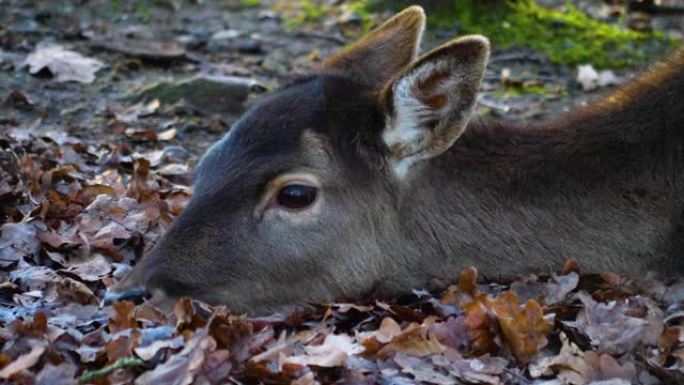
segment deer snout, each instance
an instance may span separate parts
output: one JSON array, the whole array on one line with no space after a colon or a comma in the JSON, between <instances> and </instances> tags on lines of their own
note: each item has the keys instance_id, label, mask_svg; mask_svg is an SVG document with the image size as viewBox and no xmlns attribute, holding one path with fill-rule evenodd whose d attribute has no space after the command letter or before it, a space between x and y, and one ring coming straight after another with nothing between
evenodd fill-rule
<instances>
[{"instance_id":1,"label":"deer snout","mask_svg":"<svg viewBox=\"0 0 684 385\"><path fill-rule=\"evenodd\" d=\"M135 302L138 302L149 297L145 287L135 287L118 291L114 287L108 289L105 294L103 301L102 306L106 306L110 305L115 302L120 301L127 300Z\"/></svg>"},{"instance_id":2,"label":"deer snout","mask_svg":"<svg viewBox=\"0 0 684 385\"><path fill-rule=\"evenodd\" d=\"M115 302L124 300L136 303L140 303L144 301L149 304L163 310L170 310L175 302L175 298L168 296L164 290L159 288L155 288L151 290L147 287L143 286L132 287L124 289L119 289L115 286L107 290L103 300L101 306L108 306Z\"/></svg>"},{"instance_id":3,"label":"deer snout","mask_svg":"<svg viewBox=\"0 0 684 385\"><path fill-rule=\"evenodd\" d=\"M104 298L102 302L102 306L108 306L115 302L125 300L137 303L144 301L158 308L167 310L171 309L175 301L174 298L170 297L163 288L157 287L151 287L148 285L126 285L127 282L123 281L118 284L111 287L106 291Z\"/></svg>"},{"instance_id":4,"label":"deer snout","mask_svg":"<svg viewBox=\"0 0 684 385\"><path fill-rule=\"evenodd\" d=\"M123 277L120 281L108 288L103 299L102 306L110 305L114 302L126 300L138 303L151 298L150 286L148 283L148 278L150 274L148 258L145 258L141 263L136 266Z\"/></svg>"},{"instance_id":5,"label":"deer snout","mask_svg":"<svg viewBox=\"0 0 684 385\"><path fill-rule=\"evenodd\" d=\"M170 309L175 301L172 297L168 295L166 285L160 284L168 280L154 267L159 264L154 262L156 254L153 253L147 256L124 277L119 282L108 288L102 302L102 306L110 305L115 302L125 300L137 303L144 301L152 305L162 309Z\"/></svg>"},{"instance_id":6,"label":"deer snout","mask_svg":"<svg viewBox=\"0 0 684 385\"><path fill-rule=\"evenodd\" d=\"M102 306L106 306L111 304L114 302L126 300L138 303L145 299L149 298L148 286L143 278L145 274L141 274L142 268L141 266L137 266L118 282L114 285L108 288L105 294L103 301Z\"/></svg>"}]
</instances>

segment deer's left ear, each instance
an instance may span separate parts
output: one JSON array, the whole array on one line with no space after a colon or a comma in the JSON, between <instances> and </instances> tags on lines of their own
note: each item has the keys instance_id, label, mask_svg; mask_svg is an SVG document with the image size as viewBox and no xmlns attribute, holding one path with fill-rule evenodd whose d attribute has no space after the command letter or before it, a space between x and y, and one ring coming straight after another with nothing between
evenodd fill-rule
<instances>
[{"instance_id":1,"label":"deer's left ear","mask_svg":"<svg viewBox=\"0 0 684 385\"><path fill-rule=\"evenodd\" d=\"M323 65L323 69L342 71L355 78L378 90L395 74L413 61L417 56L422 34L425 26L425 15L423 9L418 6L411 6L396 15L355 43L326 59Z\"/></svg>"},{"instance_id":2,"label":"deer's left ear","mask_svg":"<svg viewBox=\"0 0 684 385\"><path fill-rule=\"evenodd\" d=\"M404 178L412 166L422 160L439 155L451 147L463 132L467 124L476 103L476 94L481 84L489 54L489 42L485 37L474 35L460 38L446 44L424 55L391 81L381 93L381 102L384 106L387 116L383 139L390 151L390 162L396 175L400 178Z\"/></svg>"}]
</instances>

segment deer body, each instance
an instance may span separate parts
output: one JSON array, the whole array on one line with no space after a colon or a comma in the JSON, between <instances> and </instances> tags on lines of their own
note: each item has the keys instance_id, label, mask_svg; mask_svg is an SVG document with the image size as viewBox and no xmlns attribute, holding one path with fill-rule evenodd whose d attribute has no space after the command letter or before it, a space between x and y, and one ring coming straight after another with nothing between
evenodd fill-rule
<instances>
[{"instance_id":1,"label":"deer body","mask_svg":"<svg viewBox=\"0 0 684 385\"><path fill-rule=\"evenodd\" d=\"M411 200L406 203L406 222L414 224L406 231L424 253L446 256L439 270L447 263L457 269L465 263L475 266L484 273L492 275L551 271L561 266L565 258L572 257L580 260L580 266L592 271L608 271L632 275L647 271L657 271L670 276L681 274L684 267L682 216L684 212L684 153L681 140L669 149L638 144L605 142L601 154L581 152L585 145L561 136L572 133L578 126L561 126L559 133L542 126L537 133L534 128L499 127L500 131L474 124L467 128L474 132L463 138L443 158L435 159L430 172L421 177ZM590 122L575 122L593 130L601 128ZM684 127L684 121L679 119L679 127Z\"/></svg>"},{"instance_id":2,"label":"deer body","mask_svg":"<svg viewBox=\"0 0 684 385\"><path fill-rule=\"evenodd\" d=\"M464 134L450 150L425 165L425 172L419 173L402 205L400 222L404 224L403 241L394 253L401 255L405 249L407 264L388 276L395 277L407 270L412 278L421 273L412 285L423 285L430 278L456 273L466 266L477 266L482 274L492 276L554 271L569 257L579 259L581 267L591 271L606 271L635 276L651 271L666 277L682 276L684 268L684 51L669 62L603 101L549 122L519 126L477 121L470 123Z\"/></svg>"},{"instance_id":3,"label":"deer body","mask_svg":"<svg viewBox=\"0 0 684 385\"><path fill-rule=\"evenodd\" d=\"M187 294L212 303L226 303L236 310L262 312L309 301L329 301L339 296L358 296L372 291L392 294L425 285L432 277L454 278L463 268L474 266L486 276L556 271L567 258L575 258L584 270L613 272L637 276L652 271L670 277L684 274L684 49L616 93L588 107L547 122L525 126L506 125L470 119L489 53L487 40L477 36L461 38L415 58L425 18L420 8L411 6L362 40L327 60L321 73L297 80L256 105L203 158L198 166L193 200L152 252L108 295L111 300L147 291L159 304Z\"/></svg>"}]
</instances>

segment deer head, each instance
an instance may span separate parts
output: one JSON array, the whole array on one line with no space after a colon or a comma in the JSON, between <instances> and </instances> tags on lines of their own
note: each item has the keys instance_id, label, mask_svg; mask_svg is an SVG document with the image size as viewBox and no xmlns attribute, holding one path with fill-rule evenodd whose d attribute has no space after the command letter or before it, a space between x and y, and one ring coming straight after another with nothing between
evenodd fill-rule
<instances>
[{"instance_id":1,"label":"deer head","mask_svg":"<svg viewBox=\"0 0 684 385\"><path fill-rule=\"evenodd\" d=\"M359 295L373 290L390 291L404 288L420 268L416 261L420 253L410 253L404 237L406 222L402 220L402 204L416 179L430 164L426 161L447 151L464 131L474 106L490 50L487 38L469 35L449 42L420 57L416 58L425 20L422 8L413 6L403 11L357 42L329 58L318 72L299 78L257 103L204 155L197 167L193 199L157 245L108 295L111 300L145 292L157 303L167 303L181 296L190 296L212 303L226 304L235 310L257 312L273 310L287 304L331 300L340 295Z\"/></svg>"}]
</instances>

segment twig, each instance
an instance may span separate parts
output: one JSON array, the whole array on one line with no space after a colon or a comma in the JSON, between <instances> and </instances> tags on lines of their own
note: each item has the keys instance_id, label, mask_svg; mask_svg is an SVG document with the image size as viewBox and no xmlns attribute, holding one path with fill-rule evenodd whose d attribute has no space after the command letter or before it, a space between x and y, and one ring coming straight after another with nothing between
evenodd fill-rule
<instances>
[{"instance_id":1,"label":"twig","mask_svg":"<svg viewBox=\"0 0 684 385\"><path fill-rule=\"evenodd\" d=\"M89 372L80 377L78 381L79 384L84 384L98 377L102 377L107 375L115 370L120 368L124 368L135 367L144 365L144 361L140 359L136 358L120 358L112 364L101 369Z\"/></svg>"}]
</instances>

